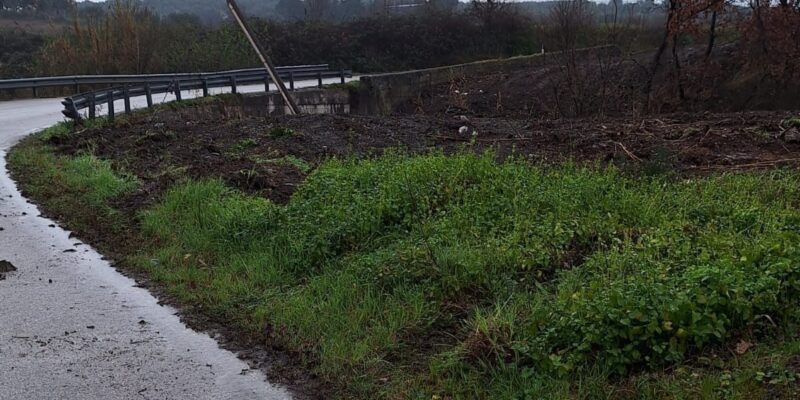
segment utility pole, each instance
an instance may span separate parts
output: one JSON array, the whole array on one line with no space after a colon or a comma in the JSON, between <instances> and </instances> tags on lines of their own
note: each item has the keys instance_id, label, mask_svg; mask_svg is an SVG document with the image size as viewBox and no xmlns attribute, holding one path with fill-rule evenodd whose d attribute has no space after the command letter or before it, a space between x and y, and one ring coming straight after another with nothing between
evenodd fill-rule
<instances>
[{"instance_id":1,"label":"utility pole","mask_svg":"<svg viewBox=\"0 0 800 400\"><path fill-rule=\"evenodd\" d=\"M227 0L227 4L238 23L259 57L261 61L267 70L272 81L275 82L285 102L288 106L291 115L300 114L300 109L289 94L283 82L277 73L273 64L254 36L246 21L244 16L235 0Z\"/></svg>"}]
</instances>

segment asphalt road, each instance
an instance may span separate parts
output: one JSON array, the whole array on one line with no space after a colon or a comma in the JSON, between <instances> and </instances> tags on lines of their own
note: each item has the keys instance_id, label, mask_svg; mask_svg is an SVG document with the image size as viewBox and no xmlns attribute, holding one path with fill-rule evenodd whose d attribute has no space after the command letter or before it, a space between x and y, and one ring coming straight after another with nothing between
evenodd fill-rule
<instances>
[{"instance_id":1,"label":"asphalt road","mask_svg":"<svg viewBox=\"0 0 800 400\"><path fill-rule=\"evenodd\" d=\"M5 155L9 147L26 135L62 120L60 99L34 99L0 103L0 261L7 260L18 269L0 280L0 399L105 399L281 399L290 397L284 389L270 385L260 371L251 370L233 354L220 348L211 337L185 328L171 308L160 306L152 295L116 271L93 249L73 238L54 222L39 216L38 209L23 198L6 172ZM141 105L144 100L136 99L133 105Z\"/></svg>"}]
</instances>

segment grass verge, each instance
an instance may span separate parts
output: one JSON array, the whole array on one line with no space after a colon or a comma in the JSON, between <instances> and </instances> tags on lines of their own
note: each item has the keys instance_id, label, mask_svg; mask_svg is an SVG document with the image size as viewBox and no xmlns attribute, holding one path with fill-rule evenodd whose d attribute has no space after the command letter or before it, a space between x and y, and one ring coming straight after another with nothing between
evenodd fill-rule
<instances>
[{"instance_id":1,"label":"grass verge","mask_svg":"<svg viewBox=\"0 0 800 400\"><path fill-rule=\"evenodd\" d=\"M185 304L197 305L207 316L298 352L304 365L344 390L340 397L377 398L796 398L800 368L800 343L796 340L800 285L800 174L794 171L727 174L687 180L627 176L616 170L573 166L536 167L512 159L498 164L491 155L390 155L368 160L330 160L315 170L287 204L282 206L230 189L218 180L184 181L166 192L155 207L140 212L135 220L122 219L149 244L130 254L127 262L160 283ZM92 229L90 215L114 216L113 200L130 192L136 183L92 156L59 157L43 142L31 138L12 151L8 164L28 194L68 222Z\"/></svg>"},{"instance_id":2,"label":"grass verge","mask_svg":"<svg viewBox=\"0 0 800 400\"><path fill-rule=\"evenodd\" d=\"M49 214L68 223L75 230L87 231L100 224L118 230L124 229L120 224L120 216L111 205L111 201L127 193L131 193L137 186L137 179L120 171L114 171L109 161L99 159L90 154L75 156L62 156L55 154L53 147L46 145L42 139L49 140L55 137L62 137L69 134L72 127L68 124L59 124L38 134L36 138L26 139L8 154L8 165L14 177L18 180L25 195L38 201Z\"/></svg>"}]
</instances>

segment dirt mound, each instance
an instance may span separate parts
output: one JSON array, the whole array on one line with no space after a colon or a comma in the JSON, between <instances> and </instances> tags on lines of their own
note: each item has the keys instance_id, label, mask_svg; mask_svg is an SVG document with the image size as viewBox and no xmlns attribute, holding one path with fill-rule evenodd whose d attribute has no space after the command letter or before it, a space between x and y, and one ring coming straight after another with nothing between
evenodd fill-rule
<instances>
[{"instance_id":1,"label":"dirt mound","mask_svg":"<svg viewBox=\"0 0 800 400\"><path fill-rule=\"evenodd\" d=\"M569 160L591 163L609 163L633 170L672 171L682 174L697 174L705 171L771 167L797 163L800 156L800 144L789 121L794 121L795 114L786 112L675 114L651 118L563 119L559 120L462 117L394 116L390 117L303 115L294 117L225 119L211 113L179 112L136 115L114 126L85 130L57 142L58 151L69 154L91 151L137 177L142 183L140 191L124 207L139 208L152 202L166 189L182 179L216 177L244 191L261 195L280 203L285 203L315 165L329 158L364 157L381 154L388 149L400 149L413 153L432 151L494 151L499 159L514 156L537 162L559 162Z\"/></svg>"}]
</instances>

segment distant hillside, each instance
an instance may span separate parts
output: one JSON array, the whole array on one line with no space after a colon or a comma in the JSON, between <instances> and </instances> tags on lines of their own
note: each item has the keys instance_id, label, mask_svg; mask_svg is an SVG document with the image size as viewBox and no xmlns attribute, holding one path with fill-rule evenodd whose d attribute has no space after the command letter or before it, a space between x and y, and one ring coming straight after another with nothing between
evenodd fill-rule
<instances>
[{"instance_id":1,"label":"distant hillside","mask_svg":"<svg viewBox=\"0 0 800 400\"><path fill-rule=\"evenodd\" d=\"M202 21L208 23L217 23L225 20L229 18L228 11L225 0L194 0L190 1L182 0L141 0L143 5L160 15L185 14L190 14L196 16ZM249 15L263 17L271 17L276 15L275 8L279 0L238 0L240 7Z\"/></svg>"}]
</instances>

